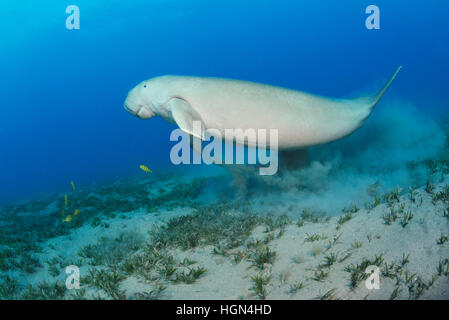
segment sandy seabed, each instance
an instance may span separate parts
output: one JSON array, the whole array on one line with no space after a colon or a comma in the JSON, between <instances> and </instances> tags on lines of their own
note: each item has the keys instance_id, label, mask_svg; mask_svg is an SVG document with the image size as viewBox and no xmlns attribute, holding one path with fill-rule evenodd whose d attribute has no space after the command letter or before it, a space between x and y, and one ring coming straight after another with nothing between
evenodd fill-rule
<instances>
[{"instance_id":1,"label":"sandy seabed","mask_svg":"<svg viewBox=\"0 0 449 320\"><path fill-rule=\"evenodd\" d=\"M285 198L279 207L279 198L254 197L244 205L244 212L239 212L239 205L208 207L210 212L219 211L219 215L241 217L249 211L256 213L250 216L272 217L267 220L254 221L248 228L228 237L236 237L230 245L225 233L214 239L201 239L201 229L197 235L194 230L204 228L195 221L175 220L181 217L191 216L199 210L196 203L191 206L159 206L150 210L143 208L123 214L90 218L79 227L69 228L66 234L43 240L32 256L39 261L31 272L14 267L14 257L9 259L11 266L4 274L3 298L128 299L379 299L449 299L449 240L449 216L447 199L443 198L448 186L443 182L435 185L430 193L425 186L409 192L393 191L366 208L359 208L355 205L347 206L340 215L329 216L321 211L303 209L300 214L293 215L298 209L291 192L285 192ZM63 270L68 263L80 266L81 290L65 290L63 285L67 276ZM379 289L368 289L365 283L369 275L364 270L369 266L376 266L379 276ZM147 232L169 226L165 232L178 232L173 239L167 236L167 244L160 245L161 233ZM11 279L17 279L17 289L7 296ZM177 184L168 179L166 185L160 184L164 191ZM226 229L226 220L216 220L218 228ZM185 247L182 241L189 242L188 237L194 237L197 242ZM98 197L97 202L101 199L100 195L90 193L87 198ZM179 231L186 230L186 240L180 237ZM436 195L442 195L441 201Z\"/></svg>"},{"instance_id":2,"label":"sandy seabed","mask_svg":"<svg viewBox=\"0 0 449 320\"><path fill-rule=\"evenodd\" d=\"M48 195L37 199L17 202L2 208L0 216L0 299L334 299L449 299L449 168L447 131L417 115L404 117L404 112L395 112L390 109L385 116L361 133L346 140L311 153L307 167L270 178L250 177L251 171L232 172L217 168L144 175L137 178ZM80 273L80 289L67 289L65 268L70 265L78 266ZM76 209L81 210L72 220L63 222ZM68 205L63 199L67 193ZM375 273L365 273L369 268Z\"/></svg>"}]
</instances>

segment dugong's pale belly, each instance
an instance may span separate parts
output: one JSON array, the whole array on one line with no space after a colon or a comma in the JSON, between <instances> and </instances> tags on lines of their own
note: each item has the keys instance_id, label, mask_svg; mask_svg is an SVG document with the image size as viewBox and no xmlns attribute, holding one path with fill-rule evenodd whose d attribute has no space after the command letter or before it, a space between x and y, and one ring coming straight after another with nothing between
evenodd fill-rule
<instances>
[{"instance_id":1,"label":"dugong's pale belly","mask_svg":"<svg viewBox=\"0 0 449 320\"><path fill-rule=\"evenodd\" d=\"M244 81L211 78L179 77L178 96L185 100L200 114L206 127L220 130L223 136L226 129L240 129L244 130L251 129L274 129L278 130L278 143L280 148L285 148L315 145L337 139L351 131L352 119L342 107L342 102L308 94L288 89ZM342 130L343 125L349 128Z\"/></svg>"}]
</instances>

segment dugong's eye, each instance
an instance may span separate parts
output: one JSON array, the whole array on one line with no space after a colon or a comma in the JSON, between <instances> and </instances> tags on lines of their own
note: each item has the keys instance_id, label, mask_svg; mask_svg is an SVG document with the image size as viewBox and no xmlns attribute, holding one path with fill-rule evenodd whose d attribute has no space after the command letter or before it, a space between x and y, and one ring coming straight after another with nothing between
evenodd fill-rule
<instances>
[{"instance_id":1,"label":"dugong's eye","mask_svg":"<svg viewBox=\"0 0 449 320\"><path fill-rule=\"evenodd\" d=\"M145 88L148 86L146 85L142 86Z\"/></svg>"}]
</instances>

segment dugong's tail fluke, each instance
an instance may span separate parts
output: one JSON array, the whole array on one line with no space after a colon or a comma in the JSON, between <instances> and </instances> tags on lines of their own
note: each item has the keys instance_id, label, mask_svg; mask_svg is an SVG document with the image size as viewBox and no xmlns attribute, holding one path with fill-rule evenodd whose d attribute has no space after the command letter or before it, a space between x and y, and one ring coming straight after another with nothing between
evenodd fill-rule
<instances>
[{"instance_id":1,"label":"dugong's tail fluke","mask_svg":"<svg viewBox=\"0 0 449 320\"><path fill-rule=\"evenodd\" d=\"M374 108L383 96L384 94L390 86L397 75L402 68L402 66L399 66L396 71L393 75L380 91L373 99L371 102L370 109L371 110Z\"/></svg>"}]
</instances>

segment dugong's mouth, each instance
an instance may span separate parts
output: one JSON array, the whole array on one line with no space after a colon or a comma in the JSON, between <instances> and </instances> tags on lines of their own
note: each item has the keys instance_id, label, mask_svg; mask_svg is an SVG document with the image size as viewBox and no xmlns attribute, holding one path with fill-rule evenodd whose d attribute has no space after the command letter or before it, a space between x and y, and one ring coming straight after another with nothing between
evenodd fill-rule
<instances>
[{"instance_id":1,"label":"dugong's mouth","mask_svg":"<svg viewBox=\"0 0 449 320\"><path fill-rule=\"evenodd\" d=\"M139 113L142 111L143 107L144 106L139 105L141 106L138 106L134 114L135 115L139 117Z\"/></svg>"},{"instance_id":2,"label":"dugong's mouth","mask_svg":"<svg viewBox=\"0 0 449 320\"><path fill-rule=\"evenodd\" d=\"M139 105L135 110L131 109L125 102L124 107L128 112L137 117L141 119L148 119L154 116L156 114L150 110L143 105Z\"/></svg>"},{"instance_id":3,"label":"dugong's mouth","mask_svg":"<svg viewBox=\"0 0 449 320\"><path fill-rule=\"evenodd\" d=\"M134 111L133 109L129 107L127 103L125 103L124 106L125 109L131 114L140 118L145 114L145 111L143 105L139 105Z\"/></svg>"}]
</instances>

